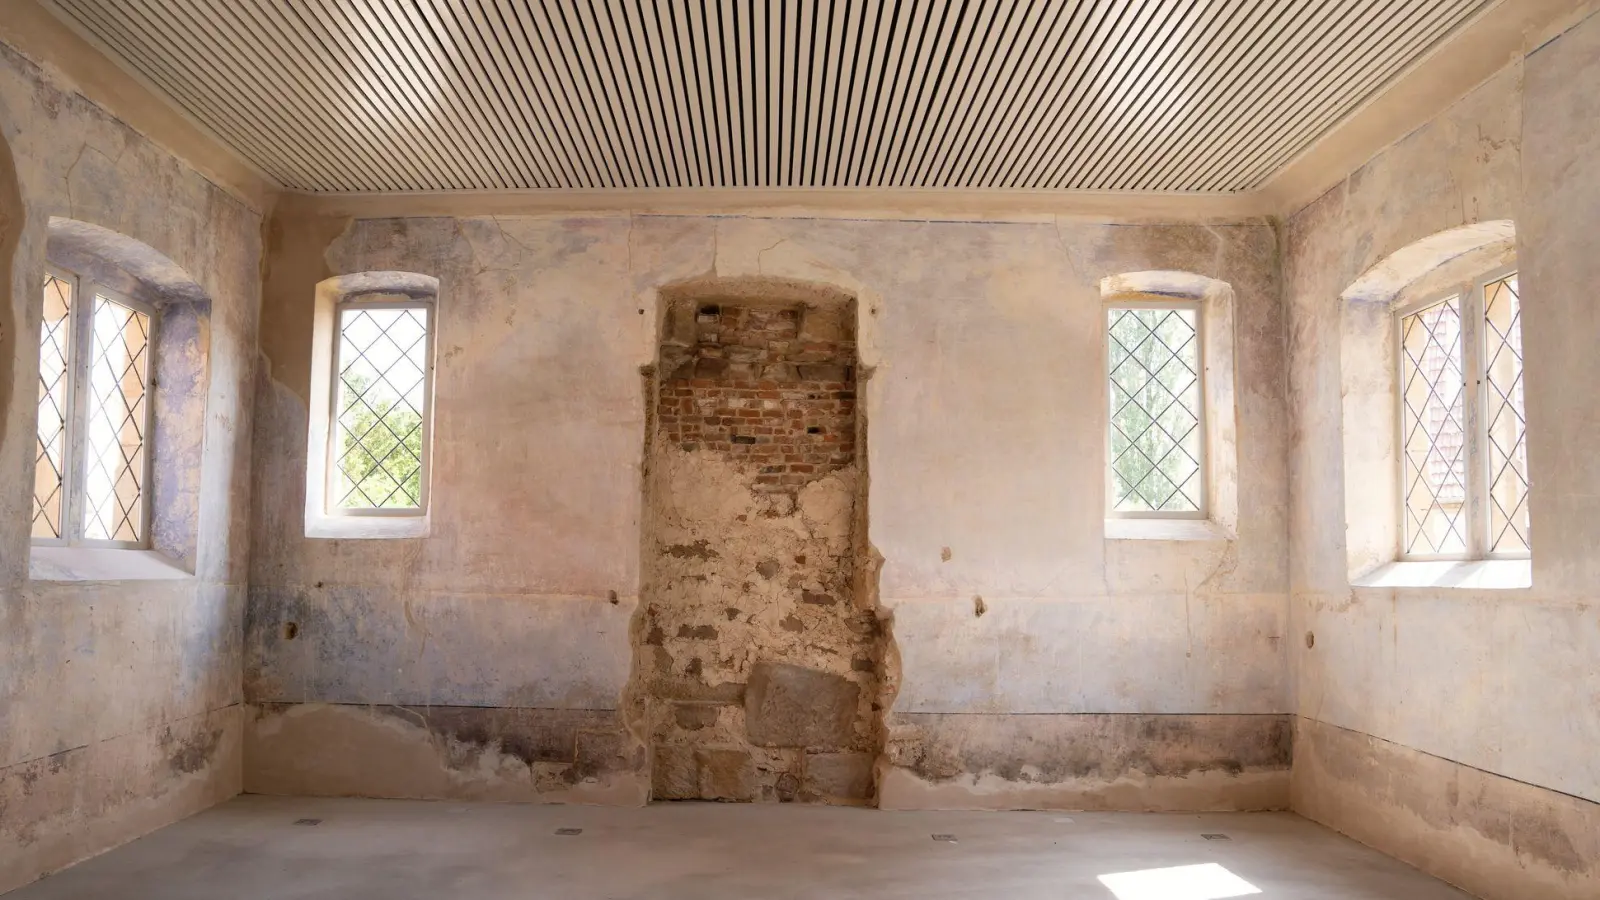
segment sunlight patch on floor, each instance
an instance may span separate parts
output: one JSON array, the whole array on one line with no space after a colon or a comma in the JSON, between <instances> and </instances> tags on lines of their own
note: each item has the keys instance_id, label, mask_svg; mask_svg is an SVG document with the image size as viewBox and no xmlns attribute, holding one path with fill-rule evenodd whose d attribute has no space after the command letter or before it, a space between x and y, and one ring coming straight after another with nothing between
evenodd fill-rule
<instances>
[{"instance_id":1,"label":"sunlight patch on floor","mask_svg":"<svg viewBox=\"0 0 1600 900\"><path fill-rule=\"evenodd\" d=\"M1132 871L1098 876L1099 880L1120 900L1223 900L1262 893L1259 889L1217 863Z\"/></svg>"}]
</instances>

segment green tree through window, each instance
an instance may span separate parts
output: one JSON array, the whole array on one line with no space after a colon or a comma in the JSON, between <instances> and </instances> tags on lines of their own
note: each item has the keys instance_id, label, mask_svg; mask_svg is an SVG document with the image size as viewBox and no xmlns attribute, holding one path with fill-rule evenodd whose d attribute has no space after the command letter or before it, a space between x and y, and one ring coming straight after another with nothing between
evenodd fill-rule
<instances>
[{"instance_id":1,"label":"green tree through window","mask_svg":"<svg viewBox=\"0 0 1600 900\"><path fill-rule=\"evenodd\" d=\"M1197 308L1126 307L1108 309L1109 350L1110 442L1112 509L1118 512L1196 513L1202 511L1202 454L1200 354Z\"/></svg>"},{"instance_id":2,"label":"green tree through window","mask_svg":"<svg viewBox=\"0 0 1600 900\"><path fill-rule=\"evenodd\" d=\"M339 469L344 489L339 503L341 507L410 508L420 506L422 465L422 415L400 399L363 397L371 382L357 375L341 378L344 414L341 418L341 442L339 448Z\"/></svg>"},{"instance_id":3,"label":"green tree through window","mask_svg":"<svg viewBox=\"0 0 1600 900\"><path fill-rule=\"evenodd\" d=\"M334 474L331 496L334 507L344 509L416 509L423 505L428 312L421 308L354 305L341 310Z\"/></svg>"}]
</instances>

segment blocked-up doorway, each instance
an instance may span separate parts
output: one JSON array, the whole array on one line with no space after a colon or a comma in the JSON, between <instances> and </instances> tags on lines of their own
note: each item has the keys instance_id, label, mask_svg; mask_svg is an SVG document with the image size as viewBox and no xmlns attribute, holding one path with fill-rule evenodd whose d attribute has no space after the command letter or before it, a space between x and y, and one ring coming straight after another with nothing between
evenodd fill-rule
<instances>
[{"instance_id":1,"label":"blocked-up doorway","mask_svg":"<svg viewBox=\"0 0 1600 900\"><path fill-rule=\"evenodd\" d=\"M635 628L634 694L651 747L653 796L658 799L869 804L874 794L873 766L881 743L880 675L884 642L865 545L865 431L859 411L855 300L836 290L789 281L725 279L682 285L663 291L663 316L646 445L643 602Z\"/></svg>"}]
</instances>

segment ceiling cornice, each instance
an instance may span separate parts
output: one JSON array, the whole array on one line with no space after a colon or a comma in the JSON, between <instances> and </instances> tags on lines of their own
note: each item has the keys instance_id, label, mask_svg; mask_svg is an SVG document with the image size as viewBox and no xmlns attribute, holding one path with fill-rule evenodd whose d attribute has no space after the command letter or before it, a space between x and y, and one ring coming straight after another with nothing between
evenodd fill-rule
<instances>
[{"instance_id":1,"label":"ceiling cornice","mask_svg":"<svg viewBox=\"0 0 1600 900\"><path fill-rule=\"evenodd\" d=\"M171 153L258 213L269 213L281 186L181 110L167 95L154 89L104 48L55 16L35 0L0 0L0 40L60 77L68 87Z\"/></svg>"},{"instance_id":2,"label":"ceiling cornice","mask_svg":"<svg viewBox=\"0 0 1600 900\"><path fill-rule=\"evenodd\" d=\"M1299 211L1371 159L1424 124L1477 87L1554 36L1600 8L1597 0L1502 0L1411 66L1388 86L1281 169L1259 189L1263 205L1285 218Z\"/></svg>"}]
</instances>

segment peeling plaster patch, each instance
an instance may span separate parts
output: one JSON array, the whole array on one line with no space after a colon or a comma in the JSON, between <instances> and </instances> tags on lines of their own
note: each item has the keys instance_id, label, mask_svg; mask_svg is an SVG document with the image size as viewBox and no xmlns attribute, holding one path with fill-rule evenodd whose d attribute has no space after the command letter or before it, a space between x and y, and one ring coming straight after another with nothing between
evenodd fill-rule
<instances>
[{"instance_id":1,"label":"peeling plaster patch","mask_svg":"<svg viewBox=\"0 0 1600 900\"><path fill-rule=\"evenodd\" d=\"M639 805L645 800L644 749L630 738L616 712L513 708L344 706L325 704L257 704L246 725L246 790L257 793L318 796L357 796L435 799L488 799L530 802L579 802L612 805Z\"/></svg>"}]
</instances>

